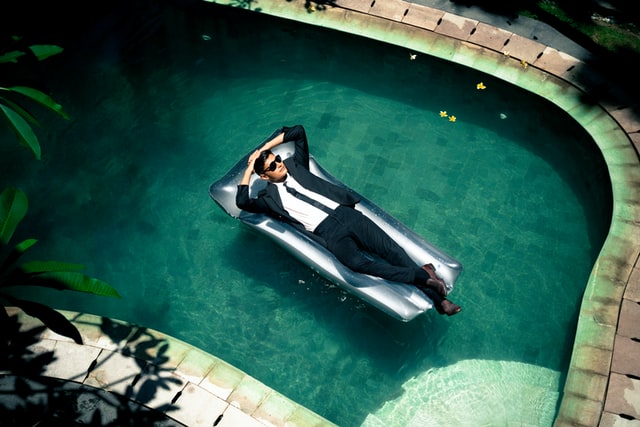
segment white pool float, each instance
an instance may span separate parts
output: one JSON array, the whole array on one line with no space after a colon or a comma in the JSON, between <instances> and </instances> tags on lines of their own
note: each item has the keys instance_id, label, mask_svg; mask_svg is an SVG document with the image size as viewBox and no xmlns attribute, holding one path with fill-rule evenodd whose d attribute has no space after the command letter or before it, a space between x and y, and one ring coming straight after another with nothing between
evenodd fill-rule
<instances>
[{"instance_id":1,"label":"white pool float","mask_svg":"<svg viewBox=\"0 0 640 427\"><path fill-rule=\"evenodd\" d=\"M288 224L276 220L264 214L257 214L244 211L238 208L235 202L237 187L246 168L249 155L253 150L245 156L226 174L210 186L209 194L225 212L262 234L268 236L298 259L325 278L378 309L395 318L407 322L433 307L433 302L423 293L412 285L387 280L355 272L344 266L331 252L308 236ZM432 245L403 224L359 194L354 192L361 199L355 208L371 219L396 241L418 265L433 263L438 274L445 282L450 292L462 270L462 265L455 259ZM318 164L314 157L310 155L310 169L312 173L334 184L347 188ZM291 141L275 147L272 151L285 159L293 154L294 146ZM253 173L250 185L250 196L254 197L267 183ZM269 141L279 130L264 141ZM255 148L262 147L263 143Z\"/></svg>"}]
</instances>

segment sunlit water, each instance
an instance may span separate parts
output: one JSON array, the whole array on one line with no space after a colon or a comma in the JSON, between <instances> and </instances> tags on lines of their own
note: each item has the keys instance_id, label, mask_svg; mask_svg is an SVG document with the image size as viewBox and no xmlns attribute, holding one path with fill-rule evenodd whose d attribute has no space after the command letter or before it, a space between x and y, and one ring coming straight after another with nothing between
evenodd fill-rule
<instances>
[{"instance_id":1,"label":"sunlit water","mask_svg":"<svg viewBox=\"0 0 640 427\"><path fill-rule=\"evenodd\" d=\"M124 297L119 300L67 293L32 295L59 308L104 315L161 330L220 357L296 401L342 426L504 425L507 419L523 425L550 426L561 394L583 289L607 230L611 208L609 184L604 163L590 138L566 114L535 96L474 71L419 55L412 61L407 50L258 15L204 5L190 12L159 10L103 20L81 36L67 41L65 54L42 65L46 83L73 118L67 122L40 112L43 161L37 162L21 151L4 149L1 162L3 187L16 184L30 197L30 211L16 238L35 237L40 240L34 256L84 263L89 274L110 282ZM306 126L313 154L333 174L463 263L464 270L450 298L465 307L460 315L447 319L432 312L404 324L369 307L323 280L264 237L256 235L222 212L207 194L207 187L276 127L299 123ZM454 123L440 116L440 110L458 118ZM14 147L9 136L2 146Z\"/></svg>"}]
</instances>

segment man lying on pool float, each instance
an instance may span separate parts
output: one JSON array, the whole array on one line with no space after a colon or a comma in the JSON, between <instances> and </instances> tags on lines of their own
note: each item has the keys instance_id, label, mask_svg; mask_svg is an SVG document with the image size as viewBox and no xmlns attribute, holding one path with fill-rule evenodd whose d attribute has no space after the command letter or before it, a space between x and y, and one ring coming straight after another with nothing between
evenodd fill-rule
<instances>
[{"instance_id":1,"label":"man lying on pool float","mask_svg":"<svg viewBox=\"0 0 640 427\"><path fill-rule=\"evenodd\" d=\"M291 127L283 127L281 132L249 156L247 167L241 179L236 196L236 205L241 209L255 213L264 213L276 219L290 224L303 232L310 234L336 256L339 261L354 271L393 281L415 285L431 299L438 313L450 316L460 313L461 307L446 298L447 290L444 282L437 274L432 264L416 265L402 248L372 221L354 208L359 201L357 197L347 190L322 179L309 172L309 154L307 137L303 126L298 125ZM254 199L249 196L250 177L254 172L269 183ZM295 151L293 157L282 159L270 150L287 141L295 141ZM381 258L366 256L367 252Z\"/></svg>"}]
</instances>

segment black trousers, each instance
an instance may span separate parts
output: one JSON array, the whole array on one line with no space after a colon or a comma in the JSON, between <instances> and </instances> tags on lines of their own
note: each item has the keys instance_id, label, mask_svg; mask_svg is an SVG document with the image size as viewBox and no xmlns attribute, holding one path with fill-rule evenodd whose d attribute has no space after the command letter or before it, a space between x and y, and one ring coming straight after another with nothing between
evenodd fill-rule
<instances>
[{"instance_id":1,"label":"black trousers","mask_svg":"<svg viewBox=\"0 0 640 427\"><path fill-rule=\"evenodd\" d=\"M346 266L354 271L383 278L388 280L411 284L425 283L428 276L426 272L412 260L402 248L371 220L355 209L344 206L340 206L319 225L314 232L326 241L328 249ZM442 299L428 294L433 299Z\"/></svg>"},{"instance_id":2,"label":"black trousers","mask_svg":"<svg viewBox=\"0 0 640 427\"><path fill-rule=\"evenodd\" d=\"M338 206L334 212L318 225L314 233L323 238L327 243L327 248L346 266L359 273L367 274L396 282L412 284L425 283L429 275L409 257L405 251L386 233L371 220L355 209L345 206ZM441 305L444 298L430 288L422 287L422 291L437 305Z\"/></svg>"}]
</instances>

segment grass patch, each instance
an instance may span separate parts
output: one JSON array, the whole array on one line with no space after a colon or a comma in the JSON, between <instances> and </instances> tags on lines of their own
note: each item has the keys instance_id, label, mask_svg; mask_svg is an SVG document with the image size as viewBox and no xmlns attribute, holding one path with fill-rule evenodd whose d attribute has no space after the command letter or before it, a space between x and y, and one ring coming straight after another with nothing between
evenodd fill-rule
<instances>
[{"instance_id":1,"label":"grass patch","mask_svg":"<svg viewBox=\"0 0 640 427\"><path fill-rule=\"evenodd\" d=\"M539 14L530 11L526 11L521 14L543 21L545 21L544 13L551 16L558 21L583 35L599 46L609 52L614 53L622 51L632 51L640 54L640 32L635 24L617 22L615 18L613 20L593 13L589 21L583 21L576 19L556 2L548 0L538 1L537 5L544 14Z\"/></svg>"}]
</instances>

